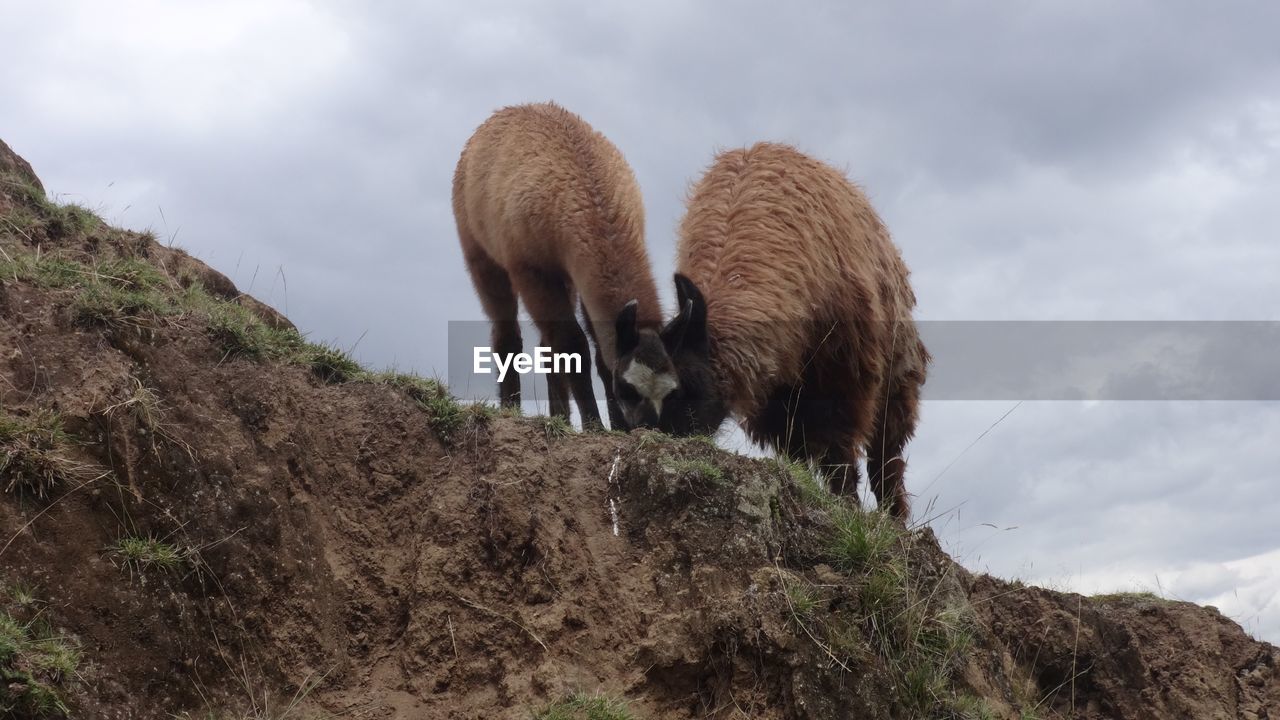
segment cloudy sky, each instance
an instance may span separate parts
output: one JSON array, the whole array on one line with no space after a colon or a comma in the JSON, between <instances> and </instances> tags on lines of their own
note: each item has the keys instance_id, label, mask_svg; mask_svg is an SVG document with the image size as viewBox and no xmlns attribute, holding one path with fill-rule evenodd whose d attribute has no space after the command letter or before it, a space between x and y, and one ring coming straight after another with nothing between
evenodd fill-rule
<instances>
[{"instance_id":1,"label":"cloudy sky","mask_svg":"<svg viewBox=\"0 0 1280 720\"><path fill-rule=\"evenodd\" d=\"M0 136L29 160L58 199L86 204L117 224L154 231L232 276L242 288L282 309L310 336L350 347L367 364L444 375L446 322L482 317L458 252L449 205L451 172L465 138L496 107L554 98L606 133L628 155L645 194L650 249L667 303L675 233L685 189L720 149L766 139L786 141L841 168L866 189L912 266L922 320L1280 320L1280 43L1280 6L1273 3L1107 2L864 4L817 2L784 11L774 2L518 3L256 2L4 2L0 32ZM1082 592L1142 589L1217 606L1259 636L1280 642L1280 404L1257 402L1025 402L930 400L909 458L919 520L930 520L950 550L968 567Z\"/></svg>"}]
</instances>

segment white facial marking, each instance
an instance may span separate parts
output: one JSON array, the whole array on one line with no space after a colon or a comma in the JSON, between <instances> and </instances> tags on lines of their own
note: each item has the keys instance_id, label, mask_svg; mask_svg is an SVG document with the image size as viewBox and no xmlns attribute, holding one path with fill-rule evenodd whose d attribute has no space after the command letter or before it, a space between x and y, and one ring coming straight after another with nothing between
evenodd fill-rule
<instances>
[{"instance_id":1,"label":"white facial marking","mask_svg":"<svg viewBox=\"0 0 1280 720\"><path fill-rule=\"evenodd\" d=\"M651 401L658 416L661 417L661 408L664 398L679 386L678 380L671 372L656 372L651 368L638 362L632 362L622 376L629 383L644 397Z\"/></svg>"}]
</instances>

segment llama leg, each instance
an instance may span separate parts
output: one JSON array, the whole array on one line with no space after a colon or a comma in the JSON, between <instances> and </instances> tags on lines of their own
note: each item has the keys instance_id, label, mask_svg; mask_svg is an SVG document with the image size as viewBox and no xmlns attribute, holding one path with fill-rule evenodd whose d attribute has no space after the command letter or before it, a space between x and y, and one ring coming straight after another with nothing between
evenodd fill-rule
<instances>
[{"instance_id":1,"label":"llama leg","mask_svg":"<svg viewBox=\"0 0 1280 720\"><path fill-rule=\"evenodd\" d=\"M566 352L574 353L582 361L578 371L569 373L570 386L581 416L584 430L600 430L604 427L595 398L591 368L591 348L585 333L575 318L565 323L563 328L564 336L561 340L562 346L567 348Z\"/></svg>"},{"instance_id":2,"label":"llama leg","mask_svg":"<svg viewBox=\"0 0 1280 720\"><path fill-rule=\"evenodd\" d=\"M582 307L582 313L589 338L595 349L594 355L597 372L602 382L605 394L610 426L611 430L622 430L627 428L614 393L612 372L605 363L603 352L584 303Z\"/></svg>"},{"instance_id":3,"label":"llama leg","mask_svg":"<svg viewBox=\"0 0 1280 720\"><path fill-rule=\"evenodd\" d=\"M809 392L802 382L792 387L781 388L771 393L764 407L747 428L754 439L766 441L793 461L812 461L832 493L857 500L856 491L859 479L858 454L845 414L838 412L829 397Z\"/></svg>"},{"instance_id":4,"label":"llama leg","mask_svg":"<svg viewBox=\"0 0 1280 720\"><path fill-rule=\"evenodd\" d=\"M824 475L828 480L828 487L833 494L847 497L858 503L857 489L860 478L858 463L858 454L850 442L830 444L825 450L814 454Z\"/></svg>"},{"instance_id":5,"label":"llama leg","mask_svg":"<svg viewBox=\"0 0 1280 720\"><path fill-rule=\"evenodd\" d=\"M589 344L574 314L571 291L563 279L534 271L525 270L514 274L513 279L526 306L542 334L542 344L550 348L552 353L574 353L582 360L577 372L560 373L553 371L546 375L552 415L568 420L570 416L570 394L576 398L584 428L601 426L599 411L595 404L594 393L591 383Z\"/></svg>"},{"instance_id":6,"label":"llama leg","mask_svg":"<svg viewBox=\"0 0 1280 720\"><path fill-rule=\"evenodd\" d=\"M491 323L491 342L494 353L507 354L522 352L522 340L517 315L518 310L517 299L508 272L495 262L468 237L463 236L462 241L465 261L483 308ZM502 407L520 406L521 383L519 373L509 372L499 385L499 396Z\"/></svg>"},{"instance_id":7,"label":"llama leg","mask_svg":"<svg viewBox=\"0 0 1280 720\"><path fill-rule=\"evenodd\" d=\"M902 452L914 432L918 418L919 385L915 383L900 385L895 383L879 415L874 433L868 447L868 472L872 489L881 507L886 507L894 517L903 522L907 520L910 513L909 502L904 483L906 462Z\"/></svg>"},{"instance_id":8,"label":"llama leg","mask_svg":"<svg viewBox=\"0 0 1280 720\"><path fill-rule=\"evenodd\" d=\"M610 369L606 365L602 351L597 347L595 354L596 367L605 389L607 409L611 430L626 430L627 426L614 392L613 383L613 375Z\"/></svg>"}]
</instances>

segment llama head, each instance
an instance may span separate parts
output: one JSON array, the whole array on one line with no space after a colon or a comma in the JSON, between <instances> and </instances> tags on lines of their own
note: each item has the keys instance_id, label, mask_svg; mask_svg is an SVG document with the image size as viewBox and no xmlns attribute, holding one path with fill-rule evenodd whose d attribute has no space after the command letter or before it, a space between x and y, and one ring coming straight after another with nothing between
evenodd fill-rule
<instances>
[{"instance_id":1,"label":"llama head","mask_svg":"<svg viewBox=\"0 0 1280 720\"><path fill-rule=\"evenodd\" d=\"M712 434L728 413L712 370L707 333L705 300L694 283L679 273L675 278L679 308L678 314L660 331L636 328L636 304L630 302L619 315L617 322L618 363L614 373L614 392L629 427L652 426L675 435Z\"/></svg>"}]
</instances>

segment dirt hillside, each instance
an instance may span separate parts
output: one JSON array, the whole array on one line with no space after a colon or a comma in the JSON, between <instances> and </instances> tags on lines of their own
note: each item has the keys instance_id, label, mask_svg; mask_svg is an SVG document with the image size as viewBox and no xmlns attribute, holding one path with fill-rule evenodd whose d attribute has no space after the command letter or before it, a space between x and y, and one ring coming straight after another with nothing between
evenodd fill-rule
<instances>
[{"instance_id":1,"label":"dirt hillside","mask_svg":"<svg viewBox=\"0 0 1280 720\"><path fill-rule=\"evenodd\" d=\"M971 575L943 553L928 530L903 531L883 516L851 508L824 494L803 467L728 455L702 439L676 440L655 433L577 434L557 422L459 405L433 380L361 369L339 350L308 342L277 312L240 293L224 276L152 236L110 228L86 209L50 203L30 167L0 142L0 718L563 718L675 720L689 718L1280 718L1276 647L1252 639L1213 609L1139 595L1088 598Z\"/></svg>"}]
</instances>

